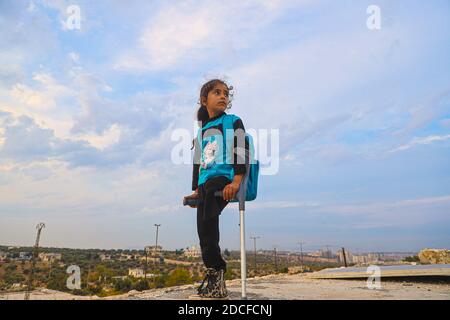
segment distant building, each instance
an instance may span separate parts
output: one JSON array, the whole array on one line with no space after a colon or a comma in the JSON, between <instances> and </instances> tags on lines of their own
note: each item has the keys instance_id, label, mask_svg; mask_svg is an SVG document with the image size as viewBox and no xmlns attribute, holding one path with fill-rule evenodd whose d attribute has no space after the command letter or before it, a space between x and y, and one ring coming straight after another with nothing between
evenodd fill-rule
<instances>
[{"instance_id":1,"label":"distant building","mask_svg":"<svg viewBox=\"0 0 450 320\"><path fill-rule=\"evenodd\" d=\"M10 288L12 290L20 290L26 287L24 284L18 283L13 283Z\"/></svg>"},{"instance_id":2,"label":"distant building","mask_svg":"<svg viewBox=\"0 0 450 320\"><path fill-rule=\"evenodd\" d=\"M137 278L144 278L145 276L145 274L144 269L140 268L131 268L129 269L128 270L128 275ZM147 275L146 273L147 278L153 277L156 275L147 273Z\"/></svg>"},{"instance_id":3,"label":"distant building","mask_svg":"<svg viewBox=\"0 0 450 320\"><path fill-rule=\"evenodd\" d=\"M192 257L194 258L201 257L201 251L199 247L195 245L194 245L190 247L185 249L183 253L184 256L187 257Z\"/></svg>"},{"instance_id":4,"label":"distant building","mask_svg":"<svg viewBox=\"0 0 450 320\"><path fill-rule=\"evenodd\" d=\"M378 263L380 260L380 255L377 253L369 253L367 257L368 257L368 263Z\"/></svg>"},{"instance_id":5,"label":"distant building","mask_svg":"<svg viewBox=\"0 0 450 320\"><path fill-rule=\"evenodd\" d=\"M129 271L128 272L129 276L134 276L132 277L139 278L144 277L144 269L140 268L131 268L127 270Z\"/></svg>"},{"instance_id":6,"label":"distant building","mask_svg":"<svg viewBox=\"0 0 450 320\"><path fill-rule=\"evenodd\" d=\"M39 253L39 258L44 262L48 262L52 263L56 261L60 261L62 257L62 254L58 253Z\"/></svg>"},{"instance_id":7,"label":"distant building","mask_svg":"<svg viewBox=\"0 0 450 320\"><path fill-rule=\"evenodd\" d=\"M31 252L20 252L19 255L18 260L31 260L33 255Z\"/></svg>"},{"instance_id":8,"label":"distant building","mask_svg":"<svg viewBox=\"0 0 450 320\"><path fill-rule=\"evenodd\" d=\"M134 256L135 255L127 254L120 254L119 259L117 260L122 261L126 261L133 260Z\"/></svg>"},{"instance_id":9,"label":"distant building","mask_svg":"<svg viewBox=\"0 0 450 320\"><path fill-rule=\"evenodd\" d=\"M8 256L9 255L5 252L0 251L0 261L4 261Z\"/></svg>"},{"instance_id":10,"label":"distant building","mask_svg":"<svg viewBox=\"0 0 450 320\"><path fill-rule=\"evenodd\" d=\"M159 245L155 247L154 245L152 246L146 246L145 249L147 253L147 254L151 255L154 254L158 255L156 254L159 254L157 253L162 251L162 246Z\"/></svg>"},{"instance_id":11,"label":"distant building","mask_svg":"<svg viewBox=\"0 0 450 320\"><path fill-rule=\"evenodd\" d=\"M321 257L330 259L333 258L333 254L331 250L320 250L321 252Z\"/></svg>"},{"instance_id":12,"label":"distant building","mask_svg":"<svg viewBox=\"0 0 450 320\"><path fill-rule=\"evenodd\" d=\"M353 257L351 253L345 250L345 260L347 263L348 264L353 262L352 256ZM337 252L338 262L340 263L344 263L344 254L342 250L340 250Z\"/></svg>"},{"instance_id":13,"label":"distant building","mask_svg":"<svg viewBox=\"0 0 450 320\"><path fill-rule=\"evenodd\" d=\"M322 257L322 253L323 255L322 251L316 251L309 253L310 256L315 257Z\"/></svg>"},{"instance_id":14,"label":"distant building","mask_svg":"<svg viewBox=\"0 0 450 320\"><path fill-rule=\"evenodd\" d=\"M368 263L368 257L364 255L353 255L353 258L352 256L353 263L358 264L364 264Z\"/></svg>"},{"instance_id":15,"label":"distant building","mask_svg":"<svg viewBox=\"0 0 450 320\"><path fill-rule=\"evenodd\" d=\"M99 256L102 262L103 261L107 261L112 260L112 256L110 255L104 254L100 254Z\"/></svg>"}]
</instances>

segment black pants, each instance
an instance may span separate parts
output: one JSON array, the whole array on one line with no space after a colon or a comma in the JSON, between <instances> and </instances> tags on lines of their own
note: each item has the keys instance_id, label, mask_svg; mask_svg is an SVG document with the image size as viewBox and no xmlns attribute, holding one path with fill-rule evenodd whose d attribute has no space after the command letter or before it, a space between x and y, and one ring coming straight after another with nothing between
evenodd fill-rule
<instances>
[{"instance_id":1,"label":"black pants","mask_svg":"<svg viewBox=\"0 0 450 320\"><path fill-rule=\"evenodd\" d=\"M202 256L203 261L206 268L213 268L217 270L222 269L226 271L226 262L222 257L219 242L219 216L228 203L229 202L220 197L214 196L214 192L218 190L222 190L225 186L231 182L228 178L222 176L218 177L212 178L199 186L199 197L202 201L197 207L197 228Z\"/></svg>"}]
</instances>

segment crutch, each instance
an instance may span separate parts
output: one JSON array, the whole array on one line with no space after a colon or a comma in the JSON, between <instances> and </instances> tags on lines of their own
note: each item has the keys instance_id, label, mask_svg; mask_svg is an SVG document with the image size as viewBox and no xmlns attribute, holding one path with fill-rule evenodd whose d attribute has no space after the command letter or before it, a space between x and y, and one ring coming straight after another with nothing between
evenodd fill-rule
<instances>
[{"instance_id":1,"label":"crutch","mask_svg":"<svg viewBox=\"0 0 450 320\"><path fill-rule=\"evenodd\" d=\"M239 190L236 195L235 199L239 201L240 223L240 240L241 262L241 286L242 290L241 299L246 300L247 299L246 288L246 281L247 271L246 260L245 237L245 221L244 217L245 213L245 202L247 190L247 186L248 178L250 170L250 166L247 162L246 167L246 172L241 182ZM183 200L183 205L198 205L198 199L185 197ZM216 191L214 195L219 197L223 197L223 190L218 190L220 191Z\"/></svg>"},{"instance_id":2,"label":"crutch","mask_svg":"<svg viewBox=\"0 0 450 320\"><path fill-rule=\"evenodd\" d=\"M246 258L245 235L245 203L247 187L247 183L249 174L249 164L246 164L246 173L244 177L241 182L239 190L236 195L236 198L239 202L240 224L239 223L240 229L240 240L241 262L241 291L242 289L241 297L242 301L247 299L246 288L246 281L247 271ZM223 191L216 191L215 196L223 196Z\"/></svg>"}]
</instances>

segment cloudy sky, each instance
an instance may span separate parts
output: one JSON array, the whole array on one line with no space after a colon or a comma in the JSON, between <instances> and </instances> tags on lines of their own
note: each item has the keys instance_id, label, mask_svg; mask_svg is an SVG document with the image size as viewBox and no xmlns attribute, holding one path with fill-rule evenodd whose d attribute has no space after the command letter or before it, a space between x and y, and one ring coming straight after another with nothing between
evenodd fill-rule
<instances>
[{"instance_id":1,"label":"cloudy sky","mask_svg":"<svg viewBox=\"0 0 450 320\"><path fill-rule=\"evenodd\" d=\"M421 1L333 1L291 0L199 1L129 1L0 0L0 244L33 245L37 222L46 222L40 243L44 246L88 248L140 248L155 241L155 223L161 224L158 242L170 250L198 244L194 210L181 205L182 197L190 193L192 165L173 163L171 153L176 144L171 135L178 130L193 132L200 85L214 77L224 78L236 88L231 112L241 117L247 129L279 130L279 167L276 174L260 176L258 200L247 203L246 224L248 236L260 236L258 247L298 250L300 240L305 250L316 250L328 245L335 250L342 245L352 251L412 251L427 247L450 247L450 4L447 0ZM236 204L230 204L221 215L221 248L239 249L239 218ZM366 9L375 4L380 10L379 29L369 28L373 12Z\"/></svg>"}]
</instances>

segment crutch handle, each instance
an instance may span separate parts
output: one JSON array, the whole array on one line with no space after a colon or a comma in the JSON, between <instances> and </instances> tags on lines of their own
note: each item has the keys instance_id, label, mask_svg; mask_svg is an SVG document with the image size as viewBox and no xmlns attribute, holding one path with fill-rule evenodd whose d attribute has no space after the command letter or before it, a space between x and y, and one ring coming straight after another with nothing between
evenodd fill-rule
<instances>
[{"instance_id":1,"label":"crutch handle","mask_svg":"<svg viewBox=\"0 0 450 320\"><path fill-rule=\"evenodd\" d=\"M223 190L218 190L220 191L217 191L213 194L217 197L223 197ZM238 200L238 194L236 194L235 198L232 200Z\"/></svg>"},{"instance_id":2,"label":"crutch handle","mask_svg":"<svg viewBox=\"0 0 450 320\"><path fill-rule=\"evenodd\" d=\"M183 198L183 206L195 206L199 204L199 200L198 199L188 198Z\"/></svg>"},{"instance_id":3,"label":"crutch handle","mask_svg":"<svg viewBox=\"0 0 450 320\"><path fill-rule=\"evenodd\" d=\"M201 202L197 194L191 194L191 195L183 197L183 205L186 206L196 206L200 204L201 204Z\"/></svg>"}]
</instances>

